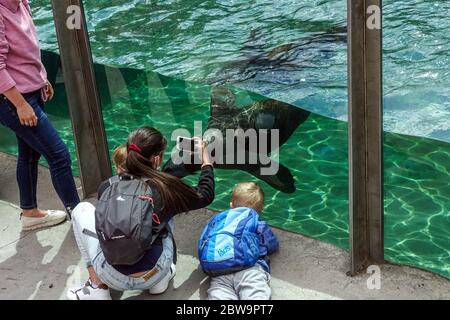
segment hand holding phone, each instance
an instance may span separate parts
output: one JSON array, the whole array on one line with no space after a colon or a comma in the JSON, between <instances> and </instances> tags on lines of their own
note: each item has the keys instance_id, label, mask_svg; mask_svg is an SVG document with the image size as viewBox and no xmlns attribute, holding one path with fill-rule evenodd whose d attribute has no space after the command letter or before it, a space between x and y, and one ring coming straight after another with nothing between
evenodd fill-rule
<instances>
[{"instance_id":1,"label":"hand holding phone","mask_svg":"<svg viewBox=\"0 0 450 320\"><path fill-rule=\"evenodd\" d=\"M194 156L194 155L198 157L202 164L208 163L209 164L211 163L205 142L199 137L195 137L191 138L179 136L178 135L177 140L176 148L181 151L186 152Z\"/></svg>"},{"instance_id":2,"label":"hand holding phone","mask_svg":"<svg viewBox=\"0 0 450 320\"><path fill-rule=\"evenodd\" d=\"M201 139L199 138L191 138L179 136L177 138L177 142L176 146L178 150L187 152L192 153L199 153L199 149L201 146Z\"/></svg>"}]
</instances>

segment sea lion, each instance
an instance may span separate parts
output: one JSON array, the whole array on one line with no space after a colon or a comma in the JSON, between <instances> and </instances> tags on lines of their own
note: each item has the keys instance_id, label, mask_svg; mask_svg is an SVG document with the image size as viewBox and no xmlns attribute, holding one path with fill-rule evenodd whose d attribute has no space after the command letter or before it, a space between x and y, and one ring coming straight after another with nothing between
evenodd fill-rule
<instances>
[{"instance_id":1,"label":"sea lion","mask_svg":"<svg viewBox=\"0 0 450 320\"><path fill-rule=\"evenodd\" d=\"M310 112L283 102L272 99L261 100L244 107L237 107L235 96L227 87L219 86L212 89L211 97L210 118L206 129L204 139L209 140L208 132L214 129L220 132L222 136L226 137L228 129L243 129L239 131L235 131L234 142L242 138L245 143L238 148L238 143L234 143L234 148L228 148L227 144L230 140L224 139L222 146L223 158L234 160L215 164L215 168L222 169L244 170L276 189L286 193L292 193L296 190L293 176L289 169L269 158L269 163L261 163L262 156L268 156L261 154L261 144L264 143L269 153L285 143L299 126L308 119ZM181 178L194 173L200 169L200 164L187 164L176 166L171 159L163 166L163 171L172 174ZM266 141L260 141L262 135L258 135L256 140L252 141L245 133L252 129L257 132L261 129L267 130ZM272 146L271 130L278 129L279 142ZM272 174L262 174L261 168L277 167L277 171ZM237 158L239 152L244 152L245 163L238 163ZM256 150L259 156L256 163L249 161Z\"/></svg>"}]
</instances>

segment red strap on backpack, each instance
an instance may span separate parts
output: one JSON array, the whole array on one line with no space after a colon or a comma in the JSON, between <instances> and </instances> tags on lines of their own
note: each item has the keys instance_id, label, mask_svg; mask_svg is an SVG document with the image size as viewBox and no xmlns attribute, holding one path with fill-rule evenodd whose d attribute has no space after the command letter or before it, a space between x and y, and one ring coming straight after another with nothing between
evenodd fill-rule
<instances>
[{"instance_id":1,"label":"red strap on backpack","mask_svg":"<svg viewBox=\"0 0 450 320\"><path fill-rule=\"evenodd\" d=\"M137 197L139 198L139 199L150 202L153 208L154 208L154 201L152 197L144 195L141 195ZM160 226L161 222L158 215L155 213L153 213L152 215L152 219L158 226L159 224Z\"/></svg>"},{"instance_id":2,"label":"red strap on backpack","mask_svg":"<svg viewBox=\"0 0 450 320\"><path fill-rule=\"evenodd\" d=\"M159 218L157 214L153 213L152 216L152 220L158 225L162 224L161 223Z\"/></svg>"}]
</instances>

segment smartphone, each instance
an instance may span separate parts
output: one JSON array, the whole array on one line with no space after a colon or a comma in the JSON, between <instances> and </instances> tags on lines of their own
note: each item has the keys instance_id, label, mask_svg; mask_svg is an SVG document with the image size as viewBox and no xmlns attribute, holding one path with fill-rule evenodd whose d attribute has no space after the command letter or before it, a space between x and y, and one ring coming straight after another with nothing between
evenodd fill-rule
<instances>
[{"instance_id":1,"label":"smartphone","mask_svg":"<svg viewBox=\"0 0 450 320\"><path fill-rule=\"evenodd\" d=\"M176 146L178 150L182 151L186 151L192 153L197 153L197 150L196 145L198 142L198 140L194 140L196 139L186 137L178 136L177 138L177 142Z\"/></svg>"}]
</instances>

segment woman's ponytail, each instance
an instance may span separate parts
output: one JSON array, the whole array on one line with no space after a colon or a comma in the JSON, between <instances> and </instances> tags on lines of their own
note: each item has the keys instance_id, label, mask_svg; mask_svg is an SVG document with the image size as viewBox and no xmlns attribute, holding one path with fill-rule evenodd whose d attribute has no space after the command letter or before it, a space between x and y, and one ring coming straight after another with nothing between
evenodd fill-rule
<instances>
[{"instance_id":1,"label":"woman's ponytail","mask_svg":"<svg viewBox=\"0 0 450 320\"><path fill-rule=\"evenodd\" d=\"M147 177L157 190L161 198L163 209L171 208L177 212L183 212L189 210L188 204L193 198L200 197L193 188L187 185L180 179L170 175L161 172L155 169L151 159L157 156L162 156L167 145L167 141L159 131L150 127L141 127L131 133L128 139L127 146L128 153L126 161L126 166L128 173L138 177Z\"/></svg>"}]
</instances>

